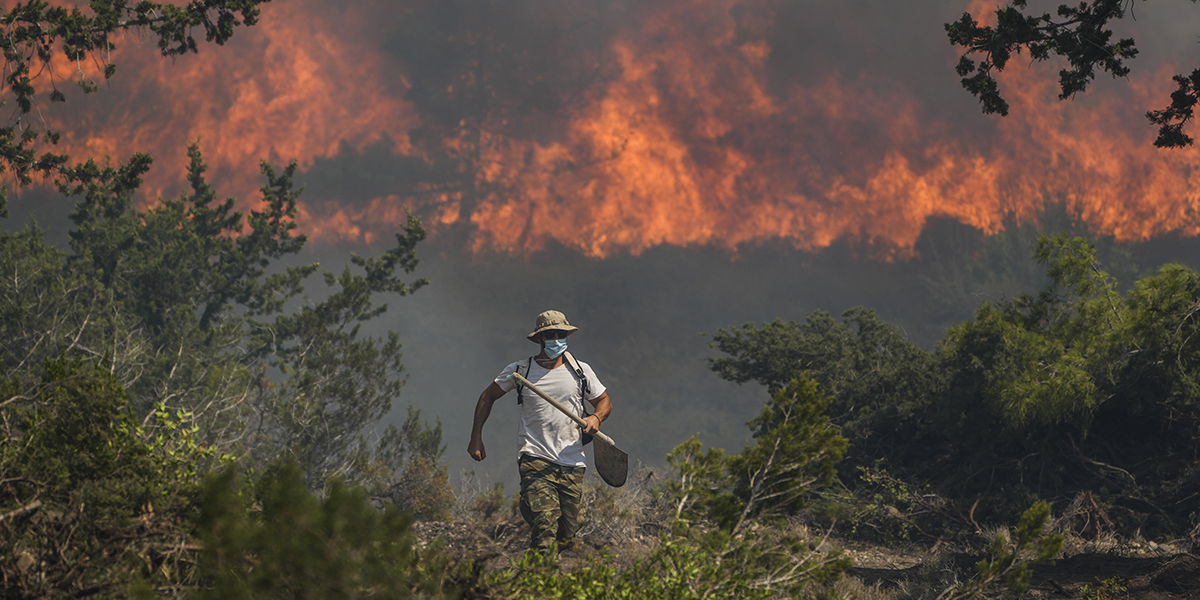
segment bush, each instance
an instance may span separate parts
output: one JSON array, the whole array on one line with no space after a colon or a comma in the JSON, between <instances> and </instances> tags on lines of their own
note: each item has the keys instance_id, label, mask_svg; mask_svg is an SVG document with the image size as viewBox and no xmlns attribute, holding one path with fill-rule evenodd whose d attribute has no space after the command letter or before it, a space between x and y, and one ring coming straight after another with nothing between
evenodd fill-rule
<instances>
[{"instance_id":1,"label":"bush","mask_svg":"<svg viewBox=\"0 0 1200 600\"><path fill-rule=\"evenodd\" d=\"M336 481L330 483L325 499L308 492L302 468L288 462L272 466L251 492L239 485L240 474L232 467L209 477L204 486L199 532L204 548L200 565L206 588L197 596L202 599L273 598L301 599L401 597L406 598L451 598L459 593L450 565L436 545L418 549L411 527L412 516L390 508L380 511L372 506L365 493Z\"/></svg>"},{"instance_id":2,"label":"bush","mask_svg":"<svg viewBox=\"0 0 1200 600\"><path fill-rule=\"evenodd\" d=\"M410 511L417 520L441 521L450 520L451 510L454 505L454 493L449 483L447 467L427 457L419 456L410 461L405 468L395 488L394 495L396 508L403 511Z\"/></svg>"},{"instance_id":3,"label":"bush","mask_svg":"<svg viewBox=\"0 0 1200 600\"><path fill-rule=\"evenodd\" d=\"M834 479L837 464L845 453L847 440L839 436L824 413L830 402L829 398L818 393L816 383L805 374L773 394L761 413L749 422L755 442L747 445L741 454L726 456L723 451L711 449L702 453L702 446L695 435L668 454L668 461L676 471L676 481L669 484L676 515L687 520L703 516L713 519L724 529L736 535L754 518L793 515L806 505L814 490L830 484Z\"/></svg>"},{"instance_id":4,"label":"bush","mask_svg":"<svg viewBox=\"0 0 1200 600\"><path fill-rule=\"evenodd\" d=\"M188 430L164 427L156 438L149 441L129 412L126 392L109 371L84 362L48 361L40 383L29 388L6 377L0 384L5 402L0 407L0 420L6 425L0 448L0 508L3 532L0 536L0 556L19 558L0 562L0 573L11 597L45 597L63 594L91 594L125 587L134 572L153 581L187 581L186 564L178 564L187 537L182 522L194 490L189 470L179 465L194 444ZM33 392L16 393L23 386Z\"/></svg>"},{"instance_id":5,"label":"bush","mask_svg":"<svg viewBox=\"0 0 1200 600\"><path fill-rule=\"evenodd\" d=\"M509 571L500 571L489 577L489 590L500 597L567 599L640 600L646 598L669 600L734 599L762 599L776 597L782 593L794 596L802 590L828 590L850 563L839 555L810 553L802 541L784 536L733 538L722 532L663 535L659 548L620 573L612 564L612 556L601 554L566 572L561 572L554 557L528 553Z\"/></svg>"}]
</instances>

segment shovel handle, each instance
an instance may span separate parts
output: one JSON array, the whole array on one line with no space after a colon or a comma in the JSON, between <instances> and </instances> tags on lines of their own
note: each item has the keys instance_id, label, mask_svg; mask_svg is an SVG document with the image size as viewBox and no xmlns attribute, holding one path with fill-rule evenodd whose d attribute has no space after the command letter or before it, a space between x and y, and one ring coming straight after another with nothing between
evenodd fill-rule
<instances>
[{"instance_id":1,"label":"shovel handle","mask_svg":"<svg viewBox=\"0 0 1200 600\"><path fill-rule=\"evenodd\" d=\"M512 376L543 399L570 418L581 427L587 428L584 420L545 393L523 376L518 373L514 372ZM616 447L615 442L607 435L597 430L593 436L610 445Z\"/></svg>"}]
</instances>

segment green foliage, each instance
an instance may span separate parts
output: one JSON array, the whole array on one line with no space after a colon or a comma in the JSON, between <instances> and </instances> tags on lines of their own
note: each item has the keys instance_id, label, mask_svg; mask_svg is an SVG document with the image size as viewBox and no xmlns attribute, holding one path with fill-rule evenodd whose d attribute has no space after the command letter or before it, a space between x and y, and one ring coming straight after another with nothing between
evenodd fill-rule
<instances>
[{"instance_id":1,"label":"green foliage","mask_svg":"<svg viewBox=\"0 0 1200 600\"><path fill-rule=\"evenodd\" d=\"M809 314L803 323L776 321L759 326L746 324L739 328L723 329L713 335L711 345L729 356L711 360L709 366L723 378L734 382L758 381L773 393L807 373L831 399L828 414L851 441L851 464L870 464L881 458L895 456L901 443L918 435L934 393L943 385L941 373L935 368L933 355L910 342L894 327L879 320L872 310L852 309L843 314L840 322L821 310Z\"/></svg>"},{"instance_id":2,"label":"green foliage","mask_svg":"<svg viewBox=\"0 0 1200 600\"><path fill-rule=\"evenodd\" d=\"M188 525L197 479L218 459L240 461L252 470L284 456L298 458L310 487L321 487L333 474L366 480L372 467L390 457L422 458L408 474L410 487L423 493L422 514L442 516L451 499L445 468L436 464L443 450L440 424L432 428L411 411L402 433L375 438L374 428L399 394L403 381L399 338L393 333L381 340L360 334L361 324L387 311L376 299L383 293L408 295L426 283L400 279L417 266L415 247L426 233L411 216L391 249L378 257L354 257L339 277L326 273L328 293L320 302L297 302L317 264L285 267L278 264L301 250L306 238L294 233L298 190L292 185L295 163L280 171L263 164L262 208L242 214L232 198L220 202L204 178L205 166L197 146L191 146L190 192L142 211L132 201L150 160L140 154L123 166L100 168L90 161L72 169L59 190L77 197L68 252L51 247L36 226L14 234L0 233L0 266L7 275L0 283L0 363L5 368L0 403L1 509L21 519L3 524L13 535L8 550L30 558L10 574L29 593L158 588L181 590L197 584ZM388 478L405 465L386 467Z\"/></svg>"},{"instance_id":3,"label":"green foliage","mask_svg":"<svg viewBox=\"0 0 1200 600\"><path fill-rule=\"evenodd\" d=\"M1112 372L1120 368L1120 352L1111 345L1113 335L1123 324L1122 300L1116 290L1116 281L1100 269L1094 249L1083 239L1060 236L1040 238L1033 257L1046 266L1051 283L1037 298L1024 295L997 306L984 304L972 320L950 330L940 349L944 362L954 374L949 384L951 397L985 402L994 416L1011 427L1076 422L1084 431L1091 415L1106 396L1105 384L1112 381Z\"/></svg>"},{"instance_id":4,"label":"green foliage","mask_svg":"<svg viewBox=\"0 0 1200 600\"><path fill-rule=\"evenodd\" d=\"M50 102L65 102L53 64L109 58L114 33L132 29L151 36L165 57L197 51L196 29L209 41L224 44L239 24L255 25L261 0L199 0L185 4L96 0L83 9L35 0L0 11L0 47L7 63L4 84L16 97L18 124L0 128L0 171L9 170L21 186L41 174L75 200L69 249L53 248L35 225L0 240L0 474L0 570L8 597L181 595L198 584L192 531L198 480L216 461L238 461L251 472L282 457L294 457L300 466L281 468L264 481L257 510L281 516L266 524L246 511L208 512L209 524L224 523L236 542L262 542L259 550L213 544L228 570L202 575L240 594L250 585L291 585L284 554L301 552L302 538L285 536L289 519L308 519L325 529L292 532L299 536L323 534L329 553L303 568L335 589L311 588L314 596L372 594L377 583L404 596L443 597L451 588L442 584L445 562L434 549L416 551L404 517L374 511L360 493L333 482L322 504L306 493L336 475L367 481L374 470L424 493L419 513L439 516L451 504L440 432L411 411L402 429L376 437L375 426L399 395L403 380L400 339L393 332L380 339L361 334L362 324L386 312L380 294L410 295L427 281L403 279L417 267L416 247L426 232L410 214L391 249L376 257L353 256L341 273L326 272L319 301L303 298L305 282L319 265L285 266L306 244L296 230L295 161L281 170L263 162L265 180L257 210L235 211L236 199L220 200L203 175L207 168L196 143L189 147L188 192L139 210L134 200L153 159L140 153L113 167L39 151L39 145L57 143L59 133L34 131L23 117L47 90ZM209 508L233 508L228 481L224 492L208 488ZM99 88L82 69L77 82L86 93ZM0 189L0 217L7 218L7 191ZM100 65L103 79L115 76L116 64ZM41 89L41 75L49 74L50 90ZM394 535L388 545L369 535Z\"/></svg>"},{"instance_id":5,"label":"green foliage","mask_svg":"<svg viewBox=\"0 0 1200 600\"><path fill-rule=\"evenodd\" d=\"M309 491L303 469L291 462L270 467L251 492L238 486L240 477L235 468L228 468L205 481L198 530L204 545L200 566L205 585L198 598L362 598L373 597L432 598L458 597L449 563L435 545L419 549L411 529L411 517L391 509L379 511L369 503L366 494L334 480L320 499Z\"/></svg>"},{"instance_id":6,"label":"green foliage","mask_svg":"<svg viewBox=\"0 0 1200 600\"><path fill-rule=\"evenodd\" d=\"M2 563L0 570L13 597L43 597L61 594L89 594L119 586L133 574L158 583L175 573L176 581L186 581L186 567L180 570L178 549L185 537L179 527L184 507L194 495L196 455L206 452L195 445L194 429L164 426L152 440L147 438L129 410L126 392L109 371L90 364L71 361L51 361L45 366L40 383L31 388L9 376L1 382L0 420L8 426L0 448L0 516L0 556L26 558ZM171 415L156 416L173 424Z\"/></svg>"},{"instance_id":7,"label":"green foliage","mask_svg":"<svg viewBox=\"0 0 1200 600\"><path fill-rule=\"evenodd\" d=\"M856 328L816 312L803 324L777 322L717 333L714 345L731 356L712 361L713 370L734 381L758 381L773 389L803 366L813 366L814 377L833 398L828 414L851 440L849 468L881 464L910 485L930 488L973 519L1009 520L1035 499L1087 492L1135 497L1138 516L1126 520L1131 528L1181 533L1200 504L1192 477L1200 468L1194 449L1200 440L1200 391L1195 375L1200 365L1199 324L1200 274L1181 265L1167 265L1123 294L1117 281L1101 266L1098 250L1082 238L1061 234L1039 237L1032 257L1046 269L1047 283L1040 292L982 304L972 319L949 329L934 353L905 350L906 341L862 311L851 311ZM864 495L876 494L878 487L857 470L842 470L848 486ZM911 508L902 502L894 508L903 514ZM879 504L864 496L858 501Z\"/></svg>"},{"instance_id":8,"label":"green foliage","mask_svg":"<svg viewBox=\"0 0 1200 600\"><path fill-rule=\"evenodd\" d=\"M86 505L91 515L104 520L119 518L177 491L165 477L154 455L155 446L165 445L166 431L162 439L148 445L137 435L138 425L129 412L125 391L111 375L94 366L58 361L46 365L42 383L29 405L14 410L22 440L5 454L13 460L8 466L45 487L66 494L56 499L61 506ZM188 482L183 479L175 483L182 485Z\"/></svg>"},{"instance_id":9,"label":"green foliage","mask_svg":"<svg viewBox=\"0 0 1200 600\"><path fill-rule=\"evenodd\" d=\"M921 534L926 542L932 536L931 531L941 533L943 518L941 514L945 504L927 485L899 479L889 473L880 465L859 467L855 477L856 488L852 498L835 497L826 502L829 512L835 514L843 521L845 529L854 537L888 545L907 545L917 541Z\"/></svg>"},{"instance_id":10,"label":"green foliage","mask_svg":"<svg viewBox=\"0 0 1200 600\"><path fill-rule=\"evenodd\" d=\"M675 472L675 479L666 485L676 517L687 521L702 517L712 519L724 530L738 535L755 518L771 519L795 514L806 506L812 491L831 484L836 472L836 465L846 450L847 440L839 436L824 413L830 399L818 393L813 380L803 375L785 387L775 392L760 415L748 423L755 441L747 445L741 454L728 456L720 449L703 450L697 436L693 436L669 453L667 459Z\"/></svg>"},{"instance_id":11,"label":"green foliage","mask_svg":"<svg viewBox=\"0 0 1200 600\"><path fill-rule=\"evenodd\" d=\"M442 521L449 520L454 502L454 493L449 481L447 468L439 463L447 447L442 442L442 426L439 419L434 427L420 418L420 410L410 406L405 420L399 429L390 424L380 439L375 455L375 460L364 479L376 492L378 497L387 499L401 510L412 512L417 519Z\"/></svg>"},{"instance_id":12,"label":"green foliage","mask_svg":"<svg viewBox=\"0 0 1200 600\"><path fill-rule=\"evenodd\" d=\"M1099 582L1098 586L1085 585L1081 586L1079 591L1081 600L1123 600L1128 598L1128 583L1118 576L1114 576Z\"/></svg>"},{"instance_id":13,"label":"green foliage","mask_svg":"<svg viewBox=\"0 0 1200 600\"><path fill-rule=\"evenodd\" d=\"M1168 398L1194 410L1200 401L1200 386L1196 380L1200 369L1200 294L1200 274L1180 265L1166 265L1154 276L1141 280L1129 297L1122 338L1126 345L1136 349L1125 366L1131 374L1137 374L1150 394L1122 394L1123 398L1138 408L1144 408L1150 398Z\"/></svg>"},{"instance_id":14,"label":"green foliage","mask_svg":"<svg viewBox=\"0 0 1200 600\"><path fill-rule=\"evenodd\" d=\"M497 572L488 578L489 588L503 597L529 597L553 599L624 599L659 598L667 600L698 600L706 598L744 599L777 597L781 594L796 595L802 591L825 590L849 567L849 561L836 553L828 554L809 552L805 541L783 536L764 538L734 539L721 531L699 534L662 536L659 548L620 573L612 565L612 557L602 554L578 565L570 571L560 572L555 557L528 552L509 572Z\"/></svg>"},{"instance_id":15,"label":"green foliage","mask_svg":"<svg viewBox=\"0 0 1200 600\"><path fill-rule=\"evenodd\" d=\"M666 482L666 488L672 502L675 519L687 521L691 516L702 512L702 507L710 505L721 490L721 484L724 473L726 459L724 449L709 448L706 452L696 433L671 451L666 458L675 476Z\"/></svg>"},{"instance_id":16,"label":"green foliage","mask_svg":"<svg viewBox=\"0 0 1200 600\"><path fill-rule=\"evenodd\" d=\"M1043 531L1050 516L1050 504L1039 500L1021 516L1014 539L1010 540L1006 534L998 534L990 548L990 558L977 563L978 576L962 589L957 591L951 598L973 598L994 585L1001 585L1010 596L1019 597L1028 590L1033 567L1051 563L1061 550L1063 539L1061 534L1047 533Z\"/></svg>"},{"instance_id":17,"label":"green foliage","mask_svg":"<svg viewBox=\"0 0 1200 600\"><path fill-rule=\"evenodd\" d=\"M103 67L98 75L106 81L115 75L117 66L109 61L115 48L114 35L127 30L148 32L156 38L162 56L175 56L199 51L193 29L202 28L206 41L223 45L233 34L236 26L257 24L259 5L270 0L196 0L181 6L144 0L93 0L87 5L92 15L88 15L78 6L54 6L44 0L31 0L0 11L0 46L5 62L4 86L12 92L21 116L34 110L39 90L35 82L48 75L50 84L49 103L65 102L68 97L56 86L60 77L54 64L93 62ZM69 182L72 178L71 169L66 168L69 157L48 152L37 155L39 138L55 145L62 134L50 130L38 133L18 118L17 124L0 128L0 172L10 170L21 184L29 184L34 174L50 175ZM101 86L81 69L77 69L76 85L86 93L97 92Z\"/></svg>"},{"instance_id":18,"label":"green foliage","mask_svg":"<svg viewBox=\"0 0 1200 600\"><path fill-rule=\"evenodd\" d=\"M132 407L139 418L158 409L185 416L181 427L196 427L198 442L220 454L246 455L263 464L286 454L303 463L314 487L335 475L363 478L375 452L390 451L368 440L375 423L389 411L403 384L400 339L392 332L380 339L360 334L362 324L388 310L375 299L382 293L408 295L426 284L423 278L407 283L398 276L417 268L415 249L426 233L411 215L393 247L378 257L354 257L339 276L326 272L327 297L291 310L318 264L280 267L278 263L302 250L306 237L294 234L298 190L293 186L295 163L280 171L263 163L262 209L239 213L232 198L221 201L204 177L206 167L197 145L191 145L187 177L191 191L142 211L132 202L150 158L139 155L123 166L100 168L90 161L71 170L71 184L60 184L61 191L79 198L73 213L69 255L48 246L36 227L17 234L0 234L0 266L18 275L0 282L0 309L7 318L0 325L0 361L31 374L44 360L64 355L101 359L130 393ZM151 420L145 433L152 436L161 421Z\"/></svg>"},{"instance_id":19,"label":"green foliage","mask_svg":"<svg viewBox=\"0 0 1200 600\"><path fill-rule=\"evenodd\" d=\"M1039 15L1026 14L1028 0L1013 0L1009 5L996 10L996 25L983 26L967 12L958 21L944 25L952 45L963 47L964 51L956 70L965 89L980 99L984 112L1007 115L1009 106L1000 93L998 83L991 70L1003 71L1014 54L1027 50L1032 61L1047 61L1053 56L1063 57L1070 66L1059 73L1060 99L1068 99L1085 90L1095 78L1097 69L1110 73L1114 77L1125 77L1131 71L1124 63L1138 54L1132 37L1113 42L1112 23L1125 17L1132 4L1123 0L1090 0L1074 5L1059 5L1056 18L1047 13ZM1147 112L1147 118L1160 129L1155 145L1159 147L1183 147L1192 144L1192 138L1182 132L1183 128L1194 116L1194 107L1200 99L1200 69L1187 76L1177 75L1173 78L1178 87L1171 95L1171 103L1166 109ZM984 57L978 64L970 58L973 53Z\"/></svg>"},{"instance_id":20,"label":"green foliage","mask_svg":"<svg viewBox=\"0 0 1200 600\"><path fill-rule=\"evenodd\" d=\"M1192 270L1169 264L1158 275L1141 280L1125 298L1118 291L1117 282L1101 268L1094 248L1081 238L1042 236L1033 256L1045 266L1051 283L1035 297L1026 295L994 305L984 304L973 320L951 329L939 348L940 361L949 381L946 396L938 402L938 423L947 438L993 467L1020 456L1038 456L1033 464L1002 467L1014 476L1003 480L1035 481L1041 493L1077 490L1105 491L1120 488L1143 497L1150 491L1166 503L1184 495L1176 482L1192 460L1179 453L1197 440L1195 390L1189 373L1197 357L1184 332L1193 329L1197 276ZM976 433L1002 422L1006 431L982 438ZM1122 436L1119 451L1110 446L1113 434Z\"/></svg>"},{"instance_id":21,"label":"green foliage","mask_svg":"<svg viewBox=\"0 0 1200 600\"><path fill-rule=\"evenodd\" d=\"M378 458L388 465L402 465L407 461L422 458L436 461L444 455L446 447L442 442L443 434L440 418L436 420L436 425L431 426L420 417L421 410L408 406L406 417L400 428L390 424L386 429L381 439Z\"/></svg>"},{"instance_id":22,"label":"green foliage","mask_svg":"<svg viewBox=\"0 0 1200 600\"><path fill-rule=\"evenodd\" d=\"M729 511L731 504L726 498L717 498L716 517L735 532L739 531L750 517L773 517L793 515L806 506L809 496L815 488L828 486L834 479L837 464L845 453L847 442L830 424L825 412L830 403L829 397L817 393L817 383L808 377L794 380L785 388L775 392L760 415L748 423L756 442L746 447L741 454L729 457L726 463L726 472L736 480L730 494L736 499L737 511Z\"/></svg>"},{"instance_id":23,"label":"green foliage","mask_svg":"<svg viewBox=\"0 0 1200 600\"><path fill-rule=\"evenodd\" d=\"M961 406L957 403L941 407L949 426L967 436L995 418L1015 430L1031 424L1049 424L1070 421L1096 406L1098 392L1079 350L1066 346L1062 340L1013 322L1014 315L984 304L977 313L974 320L951 329L941 347L947 365L951 367L953 375L949 382L948 397L967 403L983 402L989 410Z\"/></svg>"},{"instance_id":24,"label":"green foliage","mask_svg":"<svg viewBox=\"0 0 1200 600\"><path fill-rule=\"evenodd\" d=\"M850 565L836 553L823 553L810 549L809 541L795 538L777 525L806 506L814 491L830 484L847 442L833 429L824 413L830 400L816 392L816 383L805 374L774 392L760 415L748 423L756 440L737 455L727 456L723 450L704 447L694 435L666 456L675 476L665 484L665 496L673 515L671 533L663 536L658 550L620 574L598 561L577 569L565 578L554 580L544 577L536 562L506 585L556 598L601 597L591 590L615 589L616 598L768 598L781 593L794 594L814 586L825 589Z\"/></svg>"}]
</instances>

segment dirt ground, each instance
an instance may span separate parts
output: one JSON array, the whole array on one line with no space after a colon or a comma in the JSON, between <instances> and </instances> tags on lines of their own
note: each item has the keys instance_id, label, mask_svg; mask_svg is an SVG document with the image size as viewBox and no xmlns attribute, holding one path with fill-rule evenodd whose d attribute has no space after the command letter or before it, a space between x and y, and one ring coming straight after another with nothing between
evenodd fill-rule
<instances>
[{"instance_id":1,"label":"dirt ground","mask_svg":"<svg viewBox=\"0 0 1200 600\"><path fill-rule=\"evenodd\" d=\"M1187 544L1159 544L1144 541L1134 542L1068 540L1064 547L1064 556L1052 564L1035 569L1026 599L1085 598L1089 600L1137 600L1200 599L1200 556L1189 553ZM899 549L828 539L829 546L843 549L854 563L839 587L845 597L863 600L902 600L933 599L951 585L971 579L983 554L963 552L939 545L931 548L916 547ZM528 532L524 524L514 520L502 520L487 531L461 523L416 523L415 528L419 539L425 543L441 538L452 557L482 559L488 569L505 568L525 550ZM614 557L620 562L630 562L650 552L655 544L653 535L639 536L626 540ZM586 549L563 553L561 567L568 569L588 555Z\"/></svg>"},{"instance_id":2,"label":"dirt ground","mask_svg":"<svg viewBox=\"0 0 1200 600\"><path fill-rule=\"evenodd\" d=\"M1090 591L1089 597L1098 600L1141 600L1200 599L1200 557L1174 545L1134 544L1075 553L1035 569L1027 598L1081 598ZM861 589L874 591L863 595L881 598L934 598L937 591L973 573L974 567L984 556L938 550L906 552L864 546L846 548L855 565L846 575L862 583Z\"/></svg>"}]
</instances>

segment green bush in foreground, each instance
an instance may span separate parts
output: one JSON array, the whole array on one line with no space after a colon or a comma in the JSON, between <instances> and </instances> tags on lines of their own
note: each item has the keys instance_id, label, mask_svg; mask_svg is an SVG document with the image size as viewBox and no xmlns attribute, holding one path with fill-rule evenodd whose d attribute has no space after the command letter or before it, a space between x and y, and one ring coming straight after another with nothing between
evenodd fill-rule
<instances>
[{"instance_id":1,"label":"green bush in foreground","mask_svg":"<svg viewBox=\"0 0 1200 600\"><path fill-rule=\"evenodd\" d=\"M488 579L488 589L506 598L638 600L645 598L661 600L742 599L764 599L786 594L791 597L808 592L813 597L821 597L850 565L848 559L835 554L810 553L803 541L772 535L734 539L718 531L689 535L678 532L662 537L660 548L622 572L611 566L612 556L603 554L566 572L559 571L555 558L529 553L510 570L497 572Z\"/></svg>"},{"instance_id":2,"label":"green bush in foreground","mask_svg":"<svg viewBox=\"0 0 1200 600\"><path fill-rule=\"evenodd\" d=\"M253 499L239 485L239 474L231 468L208 479L202 496L199 534L204 546L200 566L204 590L197 594L198 599L260 599L451 598L460 595L451 577L451 565L436 545L419 549L411 529L412 516L392 509L378 510L370 504L364 492L334 481L323 499L309 493L302 468L291 463L274 465L258 483Z\"/></svg>"},{"instance_id":3,"label":"green bush in foreground","mask_svg":"<svg viewBox=\"0 0 1200 600\"><path fill-rule=\"evenodd\" d=\"M1022 596L1029 588L1033 567L1053 563L1053 559L1061 550L1064 537L1060 534L1050 533L1043 531L1052 513L1048 502L1038 501L1022 515L1013 540L1004 534L997 535L990 548L990 558L982 560L976 566L979 576L956 590L948 590L940 596L952 600L963 600L980 597L988 589L1000 588L1013 597Z\"/></svg>"}]
</instances>

